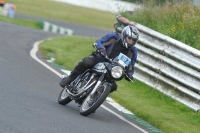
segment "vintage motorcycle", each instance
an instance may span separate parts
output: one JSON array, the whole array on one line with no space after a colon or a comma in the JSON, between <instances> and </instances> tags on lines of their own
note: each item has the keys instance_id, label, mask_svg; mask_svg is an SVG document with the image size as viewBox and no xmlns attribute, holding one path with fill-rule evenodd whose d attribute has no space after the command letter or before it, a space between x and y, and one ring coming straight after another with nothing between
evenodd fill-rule
<instances>
[{"instance_id":1,"label":"vintage motorcycle","mask_svg":"<svg viewBox=\"0 0 200 133\"><path fill-rule=\"evenodd\" d=\"M69 103L73 100L75 100L75 102L79 104L80 108L80 114L84 116L87 116L94 112L104 101L110 93L113 83L120 80L126 75L125 73L125 69L129 64L131 60L125 55L121 53L114 59L112 60L110 59L102 53L96 48L96 44L93 44L93 47L95 47L97 51L103 58L102 57L103 62L100 62L90 69L86 70L85 72L81 74L73 81L60 92L58 99L58 103L62 105L65 105Z\"/></svg>"}]
</instances>

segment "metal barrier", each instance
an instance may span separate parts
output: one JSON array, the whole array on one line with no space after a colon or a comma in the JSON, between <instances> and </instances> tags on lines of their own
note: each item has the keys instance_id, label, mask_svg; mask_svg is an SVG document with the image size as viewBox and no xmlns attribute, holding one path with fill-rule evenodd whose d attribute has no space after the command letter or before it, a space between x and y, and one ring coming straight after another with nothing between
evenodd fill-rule
<instances>
[{"instance_id":1,"label":"metal barrier","mask_svg":"<svg viewBox=\"0 0 200 133\"><path fill-rule=\"evenodd\" d=\"M127 22L124 24L134 25L140 32L140 37L138 42L136 46L138 50L138 56L137 63L135 66L135 71L134 78L135 78L154 88L159 91L184 104L197 112L200 112L200 51L197 50L189 46L171 38L155 31L144 26L133 22L128 21L127 19L121 16L117 16L117 20L121 22Z\"/></svg>"}]
</instances>

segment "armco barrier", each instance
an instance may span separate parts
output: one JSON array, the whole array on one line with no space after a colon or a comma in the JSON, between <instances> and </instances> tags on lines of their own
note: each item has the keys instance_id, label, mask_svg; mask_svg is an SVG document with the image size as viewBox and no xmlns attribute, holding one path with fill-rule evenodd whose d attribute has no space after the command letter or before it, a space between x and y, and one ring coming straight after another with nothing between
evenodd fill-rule
<instances>
[{"instance_id":1,"label":"armco barrier","mask_svg":"<svg viewBox=\"0 0 200 133\"><path fill-rule=\"evenodd\" d=\"M138 62L135 66L135 72L134 77L139 80L150 86L180 102L184 104L194 110L200 113L200 51L180 42L162 34L155 31L137 23L128 21L127 19L121 16L117 16L117 20L121 22L125 22L126 24L133 25L140 31L140 37L138 42L136 46L138 50Z\"/></svg>"},{"instance_id":2,"label":"armco barrier","mask_svg":"<svg viewBox=\"0 0 200 133\"><path fill-rule=\"evenodd\" d=\"M64 34L69 36L74 35L74 31L70 29L64 28L56 25L48 22L46 21L41 21L40 23L41 27L42 25L43 31L47 32L51 32L55 33Z\"/></svg>"}]
</instances>

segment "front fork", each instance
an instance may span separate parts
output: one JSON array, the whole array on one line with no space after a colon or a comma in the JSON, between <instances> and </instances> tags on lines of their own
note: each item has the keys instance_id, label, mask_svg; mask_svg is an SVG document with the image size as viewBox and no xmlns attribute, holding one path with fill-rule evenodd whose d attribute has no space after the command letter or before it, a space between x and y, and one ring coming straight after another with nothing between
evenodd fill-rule
<instances>
[{"instance_id":1,"label":"front fork","mask_svg":"<svg viewBox=\"0 0 200 133\"><path fill-rule=\"evenodd\" d=\"M97 83L94 88L90 94L90 99L94 99L95 93L97 90L97 89L102 82L103 78L104 80L105 74L104 72L98 80Z\"/></svg>"}]
</instances>

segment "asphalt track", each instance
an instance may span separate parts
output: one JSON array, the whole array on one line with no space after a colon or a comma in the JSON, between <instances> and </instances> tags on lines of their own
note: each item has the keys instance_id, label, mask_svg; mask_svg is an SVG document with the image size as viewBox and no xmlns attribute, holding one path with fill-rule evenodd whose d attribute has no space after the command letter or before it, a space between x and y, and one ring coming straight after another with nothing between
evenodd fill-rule
<instances>
[{"instance_id":1,"label":"asphalt track","mask_svg":"<svg viewBox=\"0 0 200 133\"><path fill-rule=\"evenodd\" d=\"M0 132L3 133L57 133L57 132L76 133L80 132L85 133L140 133L144 132L122 120L114 114L101 107L96 112L96 113L86 117L79 115L79 107L73 102L66 106L62 106L57 103L57 97L61 90L58 84L60 79L57 75L33 59L29 54L35 42L49 38L60 36L57 34L49 33L25 27L0 22L0 75L1 73L0 82ZM84 35L88 36L91 35L99 37L109 30L98 29L76 24L66 23L76 30L79 35ZM148 132L150 132L125 116L106 103L103 105L121 116L122 116L135 125L139 126ZM43 62L48 64L38 51L35 55ZM65 23L56 21L57 22L65 25ZM60 73L62 73L51 66L51 67ZM85 28L85 31L81 30Z\"/></svg>"}]
</instances>

